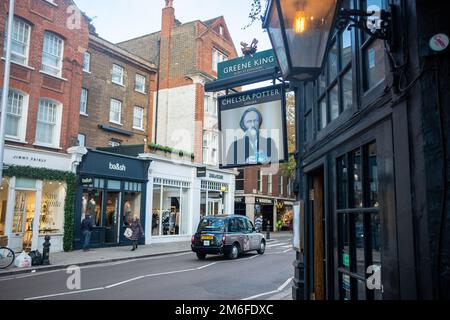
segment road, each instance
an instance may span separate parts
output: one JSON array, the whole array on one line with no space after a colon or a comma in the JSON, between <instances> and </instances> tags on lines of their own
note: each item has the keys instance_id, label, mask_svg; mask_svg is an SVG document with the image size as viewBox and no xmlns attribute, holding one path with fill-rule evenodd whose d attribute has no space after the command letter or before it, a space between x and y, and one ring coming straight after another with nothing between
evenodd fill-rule
<instances>
[{"instance_id":1,"label":"road","mask_svg":"<svg viewBox=\"0 0 450 320\"><path fill-rule=\"evenodd\" d=\"M0 300L9 299L16 300L91 300L95 299L106 300L238 300L267 299L283 290L289 290L294 269L291 263L296 259L288 237L276 239L268 244L265 254L248 253L235 260L227 260L220 256L208 256L206 260L198 261L194 253L184 253L82 267L79 271L79 283L73 273L68 274L66 270L57 270L4 278L0 278ZM69 290L67 283L75 289Z\"/></svg>"}]
</instances>

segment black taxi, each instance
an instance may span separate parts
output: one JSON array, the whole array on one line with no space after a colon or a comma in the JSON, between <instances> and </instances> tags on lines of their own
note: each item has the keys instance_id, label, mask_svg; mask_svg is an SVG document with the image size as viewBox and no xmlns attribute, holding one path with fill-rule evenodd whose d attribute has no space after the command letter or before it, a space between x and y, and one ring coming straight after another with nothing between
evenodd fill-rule
<instances>
[{"instance_id":1,"label":"black taxi","mask_svg":"<svg viewBox=\"0 0 450 320\"><path fill-rule=\"evenodd\" d=\"M191 242L191 250L196 253L198 259L204 260L207 254L224 254L230 259L236 259L242 253L256 250L258 254L264 254L266 245L266 239L262 233L257 232L252 222L246 216L230 215L217 215L215 216L208 216L202 217L196 232L192 237Z\"/></svg>"}]
</instances>

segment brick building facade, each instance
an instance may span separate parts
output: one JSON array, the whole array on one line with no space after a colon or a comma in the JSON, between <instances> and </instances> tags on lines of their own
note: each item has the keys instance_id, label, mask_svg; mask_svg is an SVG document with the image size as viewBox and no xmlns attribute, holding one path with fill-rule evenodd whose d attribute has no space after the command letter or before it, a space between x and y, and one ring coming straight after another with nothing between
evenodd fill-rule
<instances>
[{"instance_id":1,"label":"brick building facade","mask_svg":"<svg viewBox=\"0 0 450 320\"><path fill-rule=\"evenodd\" d=\"M12 53L10 88L10 96L15 102L20 103L20 108L8 112L11 117L17 119L17 128L7 128L6 139L8 144L37 149L43 149L54 152L65 152L67 148L76 145L78 129L78 115L82 76L83 55L87 48L88 42L88 22L71 0L60 0L48 1L40 0L38 1L17 1L15 7L14 30L13 35L14 49ZM38 122L39 103L45 104L47 110L54 108L56 112L56 121L49 121L56 126L53 135L47 136L44 132L37 137L36 127ZM3 0L0 3L0 33L2 37L0 44L0 52L4 53L6 37L6 23L9 1ZM4 59L0 59L0 68L3 74L4 68ZM3 75L0 79L0 87L3 87Z\"/></svg>"},{"instance_id":2,"label":"brick building facade","mask_svg":"<svg viewBox=\"0 0 450 320\"><path fill-rule=\"evenodd\" d=\"M67 221L66 201L72 201L67 192L70 187L64 177L70 177L69 172L73 172L80 156L81 151L76 147L79 124L79 113L82 76L83 55L87 48L89 34L88 29L89 19L82 14L72 0L38 0L26 1L15 1L11 44L11 70L8 96L2 98L7 100L6 113L4 162L8 169L4 171L0 191L0 235L8 235L8 246L17 252L42 249L45 236L51 236L51 252L70 248L70 220ZM0 51L2 55L0 62L0 88L4 87L5 58L9 1L0 0Z\"/></svg>"},{"instance_id":3,"label":"brick building facade","mask_svg":"<svg viewBox=\"0 0 450 320\"><path fill-rule=\"evenodd\" d=\"M151 141L153 95L156 85L156 69L155 65L136 56L99 37L92 31L89 38L89 47L85 57L83 83L81 95L81 102L79 107L80 119L79 139L81 144L91 148L125 145L141 145Z\"/></svg>"},{"instance_id":4,"label":"brick building facade","mask_svg":"<svg viewBox=\"0 0 450 320\"><path fill-rule=\"evenodd\" d=\"M176 19L172 1L166 0L166 5L162 11L162 26L161 31L117 44L128 51L159 65L159 89L155 96L154 111L153 142L195 153L195 162L218 166L218 135L216 95L205 94L204 83L217 77L216 64L225 59L231 59L236 57L237 53L223 17L219 17L205 21L194 21L186 23L182 23Z\"/></svg>"}]
</instances>

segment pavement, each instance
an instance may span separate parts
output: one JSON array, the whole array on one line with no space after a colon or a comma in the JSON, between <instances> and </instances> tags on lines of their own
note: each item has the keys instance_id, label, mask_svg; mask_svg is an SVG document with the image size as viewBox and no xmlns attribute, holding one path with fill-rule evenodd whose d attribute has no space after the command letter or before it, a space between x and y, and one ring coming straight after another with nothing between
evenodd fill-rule
<instances>
[{"instance_id":1,"label":"pavement","mask_svg":"<svg viewBox=\"0 0 450 320\"><path fill-rule=\"evenodd\" d=\"M0 270L0 277L12 276L20 274L32 273L52 270L65 269L72 265L81 266L108 263L126 260L133 260L157 256L182 253L191 251L190 245L190 241L184 241L180 242L158 243L147 245L139 246L138 250L134 251L130 251L131 246L121 247L116 247L92 249L86 252L80 250L67 252L50 253L50 265L46 266L34 266L30 268L18 268L13 265L7 269ZM289 237L291 232L275 232L270 234L270 238L268 242L276 241L277 239Z\"/></svg>"}]
</instances>

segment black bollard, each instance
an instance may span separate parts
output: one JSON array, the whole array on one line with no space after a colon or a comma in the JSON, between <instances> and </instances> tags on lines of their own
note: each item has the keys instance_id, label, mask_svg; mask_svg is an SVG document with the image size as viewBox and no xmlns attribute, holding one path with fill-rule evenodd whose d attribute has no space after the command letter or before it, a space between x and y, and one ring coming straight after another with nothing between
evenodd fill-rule
<instances>
[{"instance_id":1,"label":"black bollard","mask_svg":"<svg viewBox=\"0 0 450 320\"><path fill-rule=\"evenodd\" d=\"M270 224L267 224L266 229L266 239L269 240L270 240L270 228L271 228Z\"/></svg>"},{"instance_id":2,"label":"black bollard","mask_svg":"<svg viewBox=\"0 0 450 320\"><path fill-rule=\"evenodd\" d=\"M42 265L50 265L49 257L50 245L51 247L50 241L51 237L47 235L46 237L45 235L45 241L43 245L43 252Z\"/></svg>"}]
</instances>

